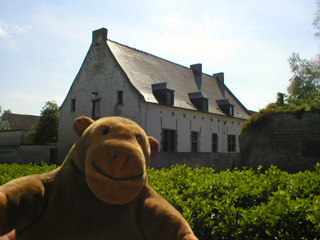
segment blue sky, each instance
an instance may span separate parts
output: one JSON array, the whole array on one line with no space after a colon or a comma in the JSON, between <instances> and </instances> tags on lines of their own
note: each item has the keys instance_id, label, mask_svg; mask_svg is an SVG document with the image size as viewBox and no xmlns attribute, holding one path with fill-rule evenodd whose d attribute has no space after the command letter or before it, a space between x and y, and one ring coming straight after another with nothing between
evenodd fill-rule
<instances>
[{"instance_id":1,"label":"blue sky","mask_svg":"<svg viewBox=\"0 0 320 240\"><path fill-rule=\"evenodd\" d=\"M310 59L318 53L320 40L314 38L312 22L316 8L315 0L140 0L56 0L52 1L40 0L0 0L0 105L3 110L11 109L15 113L39 115L46 101L54 100L61 105L82 63L91 43L92 31L104 27L108 29L108 38L185 66L197 63L202 63L203 72L209 74L224 72L226 85L248 109L257 111L276 99L277 92L285 92L291 76L290 69L287 61L293 52L300 53L301 57Z\"/></svg>"}]
</instances>

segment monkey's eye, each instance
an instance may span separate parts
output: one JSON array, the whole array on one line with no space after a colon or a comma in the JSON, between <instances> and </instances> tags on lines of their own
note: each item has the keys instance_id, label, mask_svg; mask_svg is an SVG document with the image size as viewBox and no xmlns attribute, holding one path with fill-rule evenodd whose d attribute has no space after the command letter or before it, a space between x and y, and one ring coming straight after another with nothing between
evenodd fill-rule
<instances>
[{"instance_id":1,"label":"monkey's eye","mask_svg":"<svg viewBox=\"0 0 320 240\"><path fill-rule=\"evenodd\" d=\"M107 135L109 132L109 128L104 128L102 132L103 135Z\"/></svg>"},{"instance_id":2,"label":"monkey's eye","mask_svg":"<svg viewBox=\"0 0 320 240\"><path fill-rule=\"evenodd\" d=\"M141 136L140 135L136 135L136 139L139 144L141 144Z\"/></svg>"}]
</instances>

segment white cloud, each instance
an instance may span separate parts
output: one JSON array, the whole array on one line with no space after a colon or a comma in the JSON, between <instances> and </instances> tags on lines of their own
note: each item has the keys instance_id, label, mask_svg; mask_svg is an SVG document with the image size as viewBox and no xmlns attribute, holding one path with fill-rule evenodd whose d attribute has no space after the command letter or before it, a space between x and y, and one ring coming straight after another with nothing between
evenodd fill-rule
<instances>
[{"instance_id":1,"label":"white cloud","mask_svg":"<svg viewBox=\"0 0 320 240\"><path fill-rule=\"evenodd\" d=\"M6 37L8 35L7 30L8 26L5 21L0 21L0 37Z\"/></svg>"},{"instance_id":2,"label":"white cloud","mask_svg":"<svg viewBox=\"0 0 320 240\"><path fill-rule=\"evenodd\" d=\"M14 25L13 28L13 32L17 34L23 33L24 34L28 32L31 28L30 26L22 26Z\"/></svg>"},{"instance_id":3,"label":"white cloud","mask_svg":"<svg viewBox=\"0 0 320 240\"><path fill-rule=\"evenodd\" d=\"M2 20L1 22L0 20L0 37L11 37L15 35L22 34L26 34L31 28L31 27L27 25L25 26L21 26L9 23L5 22L7 21Z\"/></svg>"},{"instance_id":4,"label":"white cloud","mask_svg":"<svg viewBox=\"0 0 320 240\"><path fill-rule=\"evenodd\" d=\"M176 25L179 19L180 19L184 12L187 6L190 1L191 0L186 0L182 7L175 17L170 20L169 22L169 26L168 26L167 30L162 37L162 38L166 40L172 30Z\"/></svg>"}]
</instances>

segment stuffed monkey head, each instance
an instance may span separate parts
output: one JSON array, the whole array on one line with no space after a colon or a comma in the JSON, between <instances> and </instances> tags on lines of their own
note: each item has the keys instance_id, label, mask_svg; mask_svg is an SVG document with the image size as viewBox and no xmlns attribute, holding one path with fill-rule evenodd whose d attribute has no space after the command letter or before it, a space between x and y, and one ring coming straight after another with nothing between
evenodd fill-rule
<instances>
[{"instance_id":1,"label":"stuffed monkey head","mask_svg":"<svg viewBox=\"0 0 320 240\"><path fill-rule=\"evenodd\" d=\"M140 192L144 186L147 180L146 172L151 156L155 155L159 149L159 144L155 138L151 137L147 137L143 129L137 124L131 120L120 117L108 117L102 118L96 121L86 117L78 117L74 122L74 129L79 138L72 151L75 153L71 159L76 167L85 172L86 181L89 187L95 196L101 200L109 204L116 204L118 205L125 204L133 200Z\"/></svg>"}]
</instances>

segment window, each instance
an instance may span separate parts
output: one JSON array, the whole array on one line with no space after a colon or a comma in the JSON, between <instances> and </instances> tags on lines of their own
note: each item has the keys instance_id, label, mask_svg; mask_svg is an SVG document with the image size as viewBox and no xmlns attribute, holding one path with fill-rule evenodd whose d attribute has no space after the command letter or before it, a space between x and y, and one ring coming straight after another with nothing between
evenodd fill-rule
<instances>
[{"instance_id":1,"label":"window","mask_svg":"<svg viewBox=\"0 0 320 240\"><path fill-rule=\"evenodd\" d=\"M167 90L164 95L165 103L165 104L173 106L174 104L174 91L172 90Z\"/></svg>"},{"instance_id":2,"label":"window","mask_svg":"<svg viewBox=\"0 0 320 240\"><path fill-rule=\"evenodd\" d=\"M71 110L72 112L76 111L76 99L71 99Z\"/></svg>"},{"instance_id":3,"label":"window","mask_svg":"<svg viewBox=\"0 0 320 240\"><path fill-rule=\"evenodd\" d=\"M92 116L93 120L99 119L100 117L100 100L94 100L93 103L92 112Z\"/></svg>"},{"instance_id":4,"label":"window","mask_svg":"<svg viewBox=\"0 0 320 240\"><path fill-rule=\"evenodd\" d=\"M193 152L197 152L199 151L198 147L199 149L198 133L199 132L191 132L191 151Z\"/></svg>"},{"instance_id":5,"label":"window","mask_svg":"<svg viewBox=\"0 0 320 240\"><path fill-rule=\"evenodd\" d=\"M218 135L214 133L213 135L212 133L212 152L218 152Z\"/></svg>"},{"instance_id":6,"label":"window","mask_svg":"<svg viewBox=\"0 0 320 240\"><path fill-rule=\"evenodd\" d=\"M162 151L165 152L176 152L177 150L177 132L176 130L162 129Z\"/></svg>"},{"instance_id":7,"label":"window","mask_svg":"<svg viewBox=\"0 0 320 240\"><path fill-rule=\"evenodd\" d=\"M228 152L235 152L236 150L236 136L234 135L228 135Z\"/></svg>"},{"instance_id":8,"label":"window","mask_svg":"<svg viewBox=\"0 0 320 240\"><path fill-rule=\"evenodd\" d=\"M117 104L123 104L123 91L118 91L117 96Z\"/></svg>"},{"instance_id":9,"label":"window","mask_svg":"<svg viewBox=\"0 0 320 240\"><path fill-rule=\"evenodd\" d=\"M230 105L229 112L229 116L234 116L234 105Z\"/></svg>"}]
</instances>

